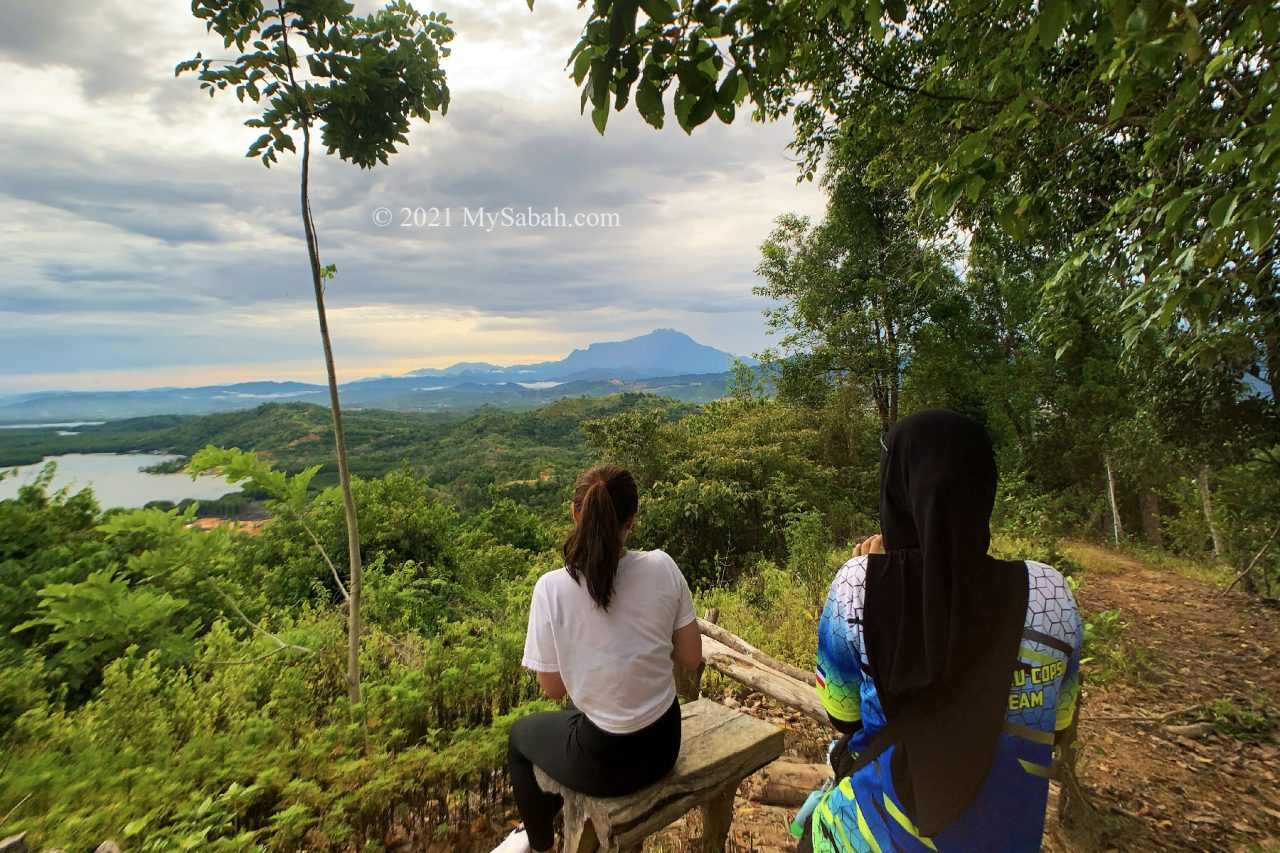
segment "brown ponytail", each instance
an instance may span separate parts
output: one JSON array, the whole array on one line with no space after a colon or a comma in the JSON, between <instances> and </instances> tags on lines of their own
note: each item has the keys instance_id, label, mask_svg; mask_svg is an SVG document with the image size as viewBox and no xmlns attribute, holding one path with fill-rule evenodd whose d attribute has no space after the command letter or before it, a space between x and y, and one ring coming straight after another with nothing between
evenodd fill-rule
<instances>
[{"instance_id":1,"label":"brown ponytail","mask_svg":"<svg viewBox=\"0 0 1280 853\"><path fill-rule=\"evenodd\" d=\"M582 584L584 577L587 589L593 600L604 610L608 610L612 599L618 564L625 551L623 527L636 513L638 502L636 482L628 470L617 466L601 465L588 470L578 478L572 501L578 520L564 543L563 552L567 571L576 583Z\"/></svg>"}]
</instances>

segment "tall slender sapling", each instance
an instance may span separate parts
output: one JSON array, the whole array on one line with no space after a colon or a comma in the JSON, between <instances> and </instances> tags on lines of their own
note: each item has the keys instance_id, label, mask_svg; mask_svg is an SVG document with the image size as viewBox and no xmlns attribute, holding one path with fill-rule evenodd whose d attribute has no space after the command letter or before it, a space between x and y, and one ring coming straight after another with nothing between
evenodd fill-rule
<instances>
[{"instance_id":1,"label":"tall slender sapling","mask_svg":"<svg viewBox=\"0 0 1280 853\"><path fill-rule=\"evenodd\" d=\"M247 98L266 109L244 123L264 131L246 152L269 168L281 151L297 151L291 132L301 132L301 212L322 341L334 426L335 446L348 535L348 695L353 704L360 701L359 639L360 635L361 557L357 516L351 486L337 381L324 301L326 282L334 276L334 265L322 265L309 194L312 129L317 126L325 151L366 169L387 161L398 143L406 143L410 120L448 111L449 94L440 60L448 55L453 31L444 13L421 14L404 0L398 0L365 17L353 17L354 6L343 0L192 0L192 14L241 54L237 58L211 59L200 54L177 65L174 73L195 72L209 95L231 88L242 102Z\"/></svg>"}]
</instances>

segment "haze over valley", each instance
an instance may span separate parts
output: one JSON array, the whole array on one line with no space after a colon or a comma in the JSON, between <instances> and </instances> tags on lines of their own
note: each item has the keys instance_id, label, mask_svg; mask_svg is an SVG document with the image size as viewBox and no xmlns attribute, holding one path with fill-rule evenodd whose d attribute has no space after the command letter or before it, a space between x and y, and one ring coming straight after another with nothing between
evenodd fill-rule
<instances>
[{"instance_id":1,"label":"haze over valley","mask_svg":"<svg viewBox=\"0 0 1280 853\"><path fill-rule=\"evenodd\" d=\"M567 396L600 396L634 389L692 402L705 402L724 395L725 375L735 358L754 366L754 358L734 355L694 341L689 335L670 329L659 329L644 335L620 341L591 343L556 361L505 366L479 362L461 362L443 369L423 368L398 376L376 376L341 384L342 403L357 407L418 411L445 411L493 405L509 408L530 408ZM188 388L154 388L132 391L50 391L0 398L0 425L12 425L124 419L152 415L201 414L250 408L265 402L308 402L327 406L329 393L323 385L286 381L256 381Z\"/></svg>"}]
</instances>

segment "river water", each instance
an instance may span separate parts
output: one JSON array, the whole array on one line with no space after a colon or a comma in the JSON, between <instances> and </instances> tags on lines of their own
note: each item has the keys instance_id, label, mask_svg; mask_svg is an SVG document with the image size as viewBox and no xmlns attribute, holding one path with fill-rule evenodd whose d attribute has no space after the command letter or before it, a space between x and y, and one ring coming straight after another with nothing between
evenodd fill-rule
<instances>
[{"instance_id":1,"label":"river water","mask_svg":"<svg viewBox=\"0 0 1280 853\"><path fill-rule=\"evenodd\" d=\"M50 490L71 486L72 491L91 486L101 507L140 507L152 500L168 500L176 503L184 498L207 500L220 497L239 488L218 477L206 475L194 480L187 474L145 474L140 468L178 458L172 455L158 454L65 454L49 457L37 464L5 469L5 476L0 482L0 500L16 497L20 486L33 480L47 461L55 461L58 467Z\"/></svg>"}]
</instances>

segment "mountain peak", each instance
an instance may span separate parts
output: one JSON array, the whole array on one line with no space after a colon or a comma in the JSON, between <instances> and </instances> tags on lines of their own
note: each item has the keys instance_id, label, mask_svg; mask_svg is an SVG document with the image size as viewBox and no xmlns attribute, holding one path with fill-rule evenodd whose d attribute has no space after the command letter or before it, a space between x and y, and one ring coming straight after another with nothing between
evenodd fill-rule
<instances>
[{"instance_id":1,"label":"mountain peak","mask_svg":"<svg viewBox=\"0 0 1280 853\"><path fill-rule=\"evenodd\" d=\"M659 328L639 336L619 341L596 342L574 350L562 360L541 363L498 367L488 364L460 363L441 370L420 370L405 375L425 377L459 377L483 374L487 381L494 381L494 377L506 376L519 381L565 381L573 379L614 377L632 379L696 373L720 373L728 370L734 356L724 351L699 343L685 333L672 328Z\"/></svg>"}]
</instances>

